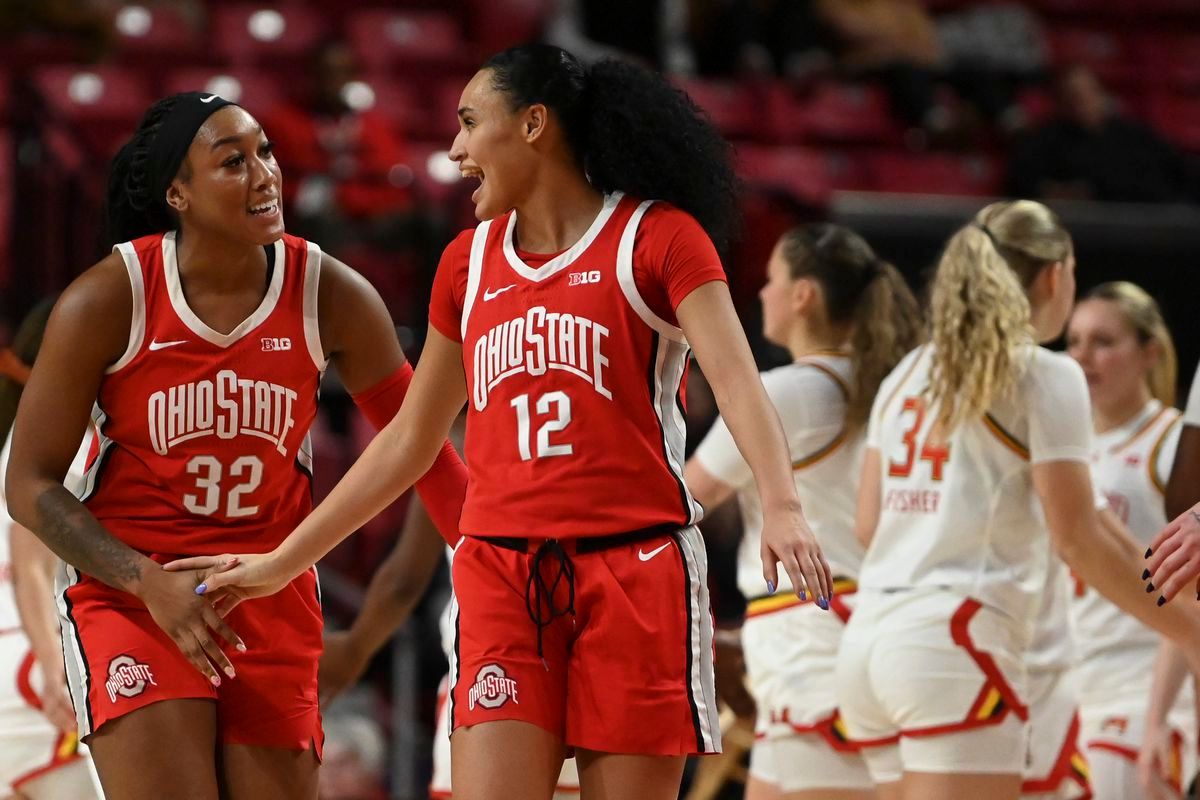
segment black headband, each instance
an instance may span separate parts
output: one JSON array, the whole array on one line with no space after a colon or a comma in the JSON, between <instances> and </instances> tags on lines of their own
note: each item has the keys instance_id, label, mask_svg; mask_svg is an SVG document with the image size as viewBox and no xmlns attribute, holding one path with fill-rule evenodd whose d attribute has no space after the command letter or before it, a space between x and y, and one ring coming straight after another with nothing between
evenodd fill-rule
<instances>
[{"instance_id":1,"label":"black headband","mask_svg":"<svg viewBox=\"0 0 1200 800\"><path fill-rule=\"evenodd\" d=\"M161 200L176 174L198 130L211 115L223 107L235 104L217 95L204 92L186 92L175 95L175 104L163 120L148 154L149 182L151 197Z\"/></svg>"}]
</instances>

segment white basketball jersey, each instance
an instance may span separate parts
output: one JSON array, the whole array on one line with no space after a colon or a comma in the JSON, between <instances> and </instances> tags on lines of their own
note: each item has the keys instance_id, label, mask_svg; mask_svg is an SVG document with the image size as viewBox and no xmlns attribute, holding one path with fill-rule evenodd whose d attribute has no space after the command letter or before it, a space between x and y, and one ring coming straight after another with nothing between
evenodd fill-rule
<instances>
[{"instance_id":1,"label":"white basketball jersey","mask_svg":"<svg viewBox=\"0 0 1200 800\"><path fill-rule=\"evenodd\" d=\"M1166 524L1163 491L1173 462L1181 428L1179 411L1153 400L1128 422L1096 436L1092 454L1092 474L1111 511L1118 516L1141 545L1147 545ZM1118 608L1093 589L1073 580L1071 617L1077 637L1077 670L1084 692L1104 695L1132 687L1148 686L1160 638L1158 634Z\"/></svg>"},{"instance_id":2,"label":"white basketball jersey","mask_svg":"<svg viewBox=\"0 0 1200 800\"><path fill-rule=\"evenodd\" d=\"M851 358L843 353L824 353L805 356L794 363L763 373L763 384L780 417L789 447L796 489L807 520L813 530L834 576L855 579L861 566L862 550L854 535L857 488L864 445L863 431L849 432L845 421L852 372ZM748 599L765 595L760 549L763 519L757 488L748 464L739 452L724 420L719 417L693 456L715 478L736 489L743 523L743 533L738 556L738 587ZM787 572L779 570L780 592L786 593L792 589Z\"/></svg>"},{"instance_id":3,"label":"white basketball jersey","mask_svg":"<svg viewBox=\"0 0 1200 800\"><path fill-rule=\"evenodd\" d=\"M860 593L919 587L941 587L977 599L1024 623L1030 631L1046 585L1050 555L1044 519L1032 482L1033 464L1064 460L1086 463L1091 449L1090 403L1082 369L1067 356L1032 346L1020 352L1025 367L1011 395L996 401L986 415L962 422L947 438L930 436L937 410L926 402L933 352L931 345L910 353L883 383L872 412L867 446L879 450L881 469L880 519L860 575Z\"/></svg>"},{"instance_id":4,"label":"white basketball jersey","mask_svg":"<svg viewBox=\"0 0 1200 800\"><path fill-rule=\"evenodd\" d=\"M7 468L11 446L11 431L0 450L0 633L16 630L21 627L12 582L12 570L10 540L10 526L14 523L8 512L5 488ZM77 492L82 483L85 470L85 465L91 437L86 435L63 483L73 492Z\"/></svg>"}]
</instances>

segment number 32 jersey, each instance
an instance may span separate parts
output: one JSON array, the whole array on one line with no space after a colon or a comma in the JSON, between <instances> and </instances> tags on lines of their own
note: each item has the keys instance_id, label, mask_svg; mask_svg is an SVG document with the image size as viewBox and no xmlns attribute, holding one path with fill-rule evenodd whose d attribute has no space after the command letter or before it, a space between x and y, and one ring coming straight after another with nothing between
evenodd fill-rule
<instances>
[{"instance_id":1,"label":"number 32 jersey","mask_svg":"<svg viewBox=\"0 0 1200 800\"><path fill-rule=\"evenodd\" d=\"M689 525L703 513L683 483L685 429L683 404L689 349L673 310L696 286L725 277L717 253L692 217L663 203L641 202L616 193L606 196L600 213L580 240L568 250L550 257L520 252L514 243L515 210L460 235L445 251L433 289L429 319L440 333L461 343L468 395L465 455L470 478L460 529L470 535L563 538L608 535L661 524Z\"/></svg>"},{"instance_id":2,"label":"number 32 jersey","mask_svg":"<svg viewBox=\"0 0 1200 800\"><path fill-rule=\"evenodd\" d=\"M317 324L317 292L321 253L315 245L287 235L267 247L270 280L260 307L227 335L211 329L189 308L179 276L174 233L146 237L116 246L128 270L134 301L128 349L103 377L92 417L99 432L99 451L88 470L81 497L91 512L118 538L140 551L168 554L204 554L269 551L311 510L311 454L307 434L316 412L319 381L325 364Z\"/></svg>"}]
</instances>

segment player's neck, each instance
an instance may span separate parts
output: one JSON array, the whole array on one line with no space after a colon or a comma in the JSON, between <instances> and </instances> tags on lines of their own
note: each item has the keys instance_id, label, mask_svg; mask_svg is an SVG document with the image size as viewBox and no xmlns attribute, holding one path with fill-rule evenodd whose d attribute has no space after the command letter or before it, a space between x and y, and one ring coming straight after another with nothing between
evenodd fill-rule
<instances>
[{"instance_id":1,"label":"player's neck","mask_svg":"<svg viewBox=\"0 0 1200 800\"><path fill-rule=\"evenodd\" d=\"M799 320L794 327L788 341L788 349L794 361L807 356L835 352L844 352L849 333L848 326L811 325Z\"/></svg>"},{"instance_id":2,"label":"player's neck","mask_svg":"<svg viewBox=\"0 0 1200 800\"><path fill-rule=\"evenodd\" d=\"M1103 433L1124 425L1141 413L1151 398L1149 391L1144 386L1142 390L1112 403L1106 404L1097 403L1094 407L1094 428L1096 433Z\"/></svg>"},{"instance_id":3,"label":"player's neck","mask_svg":"<svg viewBox=\"0 0 1200 800\"><path fill-rule=\"evenodd\" d=\"M570 169L550 167L551 174L538 176L534 188L518 206L515 234L517 245L523 250L535 253L558 253L572 246L583 237L603 207L604 196L594 189L573 165Z\"/></svg>"},{"instance_id":4,"label":"player's neck","mask_svg":"<svg viewBox=\"0 0 1200 800\"><path fill-rule=\"evenodd\" d=\"M193 285L200 284L206 287L221 290L235 289L249 282L257 282L261 280L266 258L263 248L209 234L190 228L185 235L182 231L177 234L178 246L176 252L179 273L182 279Z\"/></svg>"}]
</instances>

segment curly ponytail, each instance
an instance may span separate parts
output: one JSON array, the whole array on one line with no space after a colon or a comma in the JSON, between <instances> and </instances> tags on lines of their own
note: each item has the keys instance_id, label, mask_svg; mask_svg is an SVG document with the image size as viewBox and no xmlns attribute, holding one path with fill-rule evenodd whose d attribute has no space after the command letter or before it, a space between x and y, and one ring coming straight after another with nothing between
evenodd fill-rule
<instances>
[{"instance_id":1,"label":"curly ponytail","mask_svg":"<svg viewBox=\"0 0 1200 800\"><path fill-rule=\"evenodd\" d=\"M145 113L132 137L120 149L111 161L106 198L106 237L110 246L146 235L173 229L177 224L177 218L164 197L153 197L150 187L149 172L149 153L164 120L175 106L176 96L170 96L157 101ZM187 169L186 160L180 168Z\"/></svg>"},{"instance_id":2,"label":"curly ponytail","mask_svg":"<svg viewBox=\"0 0 1200 800\"><path fill-rule=\"evenodd\" d=\"M938 406L938 422L947 433L962 421L985 413L993 402L1014 388L1024 368L1023 348L1036 343L1027 290L1044 267L1067 259L1072 249L1071 238L1056 216L1045 206L1029 200L990 204L949 240L938 266L931 293L931 340L934 347L929 399Z\"/></svg>"},{"instance_id":3,"label":"curly ponytail","mask_svg":"<svg viewBox=\"0 0 1200 800\"><path fill-rule=\"evenodd\" d=\"M880 260L866 241L847 227L823 223L793 228L780 239L780 250L792 279L811 278L820 285L828 319L834 324L853 323L851 336L853 379L847 414L848 427L857 428L865 423L880 383L919 339L921 328L918 303L903 277L893 266Z\"/></svg>"},{"instance_id":4,"label":"curly ponytail","mask_svg":"<svg viewBox=\"0 0 1200 800\"><path fill-rule=\"evenodd\" d=\"M560 118L569 144L592 185L601 192L622 191L639 198L661 200L688 212L699 222L722 253L726 252L738 230L737 185L729 144L684 92L672 86L655 72L623 61L605 60L588 67L566 51L552 45L532 44L511 48L492 57L482 68L491 70L493 87L510 95L514 109L542 103Z\"/></svg>"}]
</instances>

